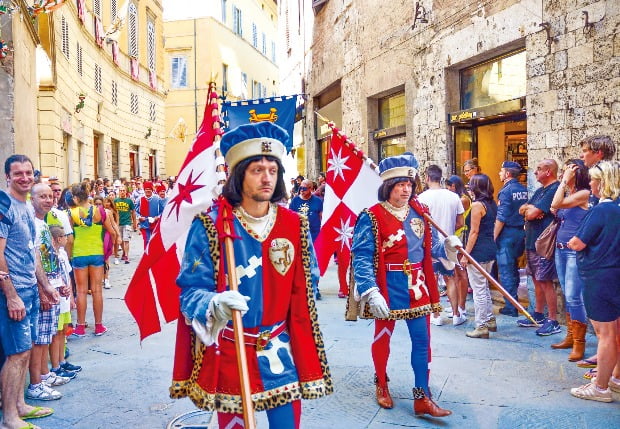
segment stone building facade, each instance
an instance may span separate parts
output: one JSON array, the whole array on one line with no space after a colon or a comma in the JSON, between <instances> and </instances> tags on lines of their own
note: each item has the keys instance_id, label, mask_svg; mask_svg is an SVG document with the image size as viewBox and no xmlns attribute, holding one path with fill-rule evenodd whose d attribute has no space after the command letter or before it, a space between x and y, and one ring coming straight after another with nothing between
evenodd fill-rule
<instances>
[{"instance_id":1,"label":"stone building facade","mask_svg":"<svg viewBox=\"0 0 620 429\"><path fill-rule=\"evenodd\" d=\"M560 161L579 155L579 141L587 135L608 134L620 143L620 1L499 0L462 3L445 0L402 1L398 2L362 0L327 0L315 9L313 40L310 52L311 66L306 78L308 94L306 124L307 166L312 174L325 169L325 128L311 112L321 111L375 159L407 150L413 151L424 165L435 163L443 167L446 175L460 171L463 161L472 157L478 158L484 172L496 179L501 161L512 158L524 167L522 181L539 160L550 157ZM531 187L535 182L530 174L528 182Z\"/></svg>"}]
</instances>

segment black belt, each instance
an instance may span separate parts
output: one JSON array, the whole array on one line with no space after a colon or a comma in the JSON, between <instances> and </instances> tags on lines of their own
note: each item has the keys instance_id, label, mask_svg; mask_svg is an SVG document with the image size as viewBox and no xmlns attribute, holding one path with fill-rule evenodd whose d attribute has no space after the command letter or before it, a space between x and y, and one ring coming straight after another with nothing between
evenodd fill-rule
<instances>
[{"instance_id":1,"label":"black belt","mask_svg":"<svg viewBox=\"0 0 620 429\"><path fill-rule=\"evenodd\" d=\"M568 244L566 243L557 242L556 244L556 248L559 249L569 249Z\"/></svg>"}]
</instances>

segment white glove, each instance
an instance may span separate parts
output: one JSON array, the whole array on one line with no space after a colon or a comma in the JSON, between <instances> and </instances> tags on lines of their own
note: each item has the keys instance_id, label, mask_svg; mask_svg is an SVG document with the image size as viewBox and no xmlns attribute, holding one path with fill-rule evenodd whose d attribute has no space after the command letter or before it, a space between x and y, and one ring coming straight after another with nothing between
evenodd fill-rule
<instances>
[{"instance_id":1,"label":"white glove","mask_svg":"<svg viewBox=\"0 0 620 429\"><path fill-rule=\"evenodd\" d=\"M250 297L242 295L236 291L223 291L225 292L218 293L211 301L209 306L214 318L219 321L227 321L232 319L232 310L240 310L242 317L249 309L247 303L250 299Z\"/></svg>"},{"instance_id":2,"label":"white glove","mask_svg":"<svg viewBox=\"0 0 620 429\"><path fill-rule=\"evenodd\" d=\"M367 301L369 305L371 313L378 318L384 319L388 317L390 311L385 299L381 294L378 289L374 289L368 294Z\"/></svg>"},{"instance_id":3,"label":"white glove","mask_svg":"<svg viewBox=\"0 0 620 429\"><path fill-rule=\"evenodd\" d=\"M156 220L152 217L148 217L147 219L150 224L151 224Z\"/></svg>"},{"instance_id":4,"label":"white glove","mask_svg":"<svg viewBox=\"0 0 620 429\"><path fill-rule=\"evenodd\" d=\"M448 260L458 265L458 261L457 254L458 254L457 247L463 247L463 244L459 238L454 235L452 235L445 238L444 242L444 246Z\"/></svg>"}]
</instances>

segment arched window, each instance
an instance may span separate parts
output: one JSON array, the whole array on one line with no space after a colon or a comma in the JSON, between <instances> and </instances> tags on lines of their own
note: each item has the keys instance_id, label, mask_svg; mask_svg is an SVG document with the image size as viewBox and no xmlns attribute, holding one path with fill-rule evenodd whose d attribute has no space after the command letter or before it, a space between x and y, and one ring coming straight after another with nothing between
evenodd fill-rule
<instances>
[{"instance_id":1,"label":"arched window","mask_svg":"<svg viewBox=\"0 0 620 429\"><path fill-rule=\"evenodd\" d=\"M138 58L138 13L137 8L134 3L130 3L128 10L128 23L129 55L134 58Z\"/></svg>"}]
</instances>

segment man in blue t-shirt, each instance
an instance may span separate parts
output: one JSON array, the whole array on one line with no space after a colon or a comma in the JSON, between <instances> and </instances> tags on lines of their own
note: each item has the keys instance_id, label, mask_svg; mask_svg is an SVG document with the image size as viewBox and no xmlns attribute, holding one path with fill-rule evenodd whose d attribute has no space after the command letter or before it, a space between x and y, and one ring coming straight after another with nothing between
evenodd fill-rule
<instances>
[{"instance_id":1,"label":"man in blue t-shirt","mask_svg":"<svg viewBox=\"0 0 620 429\"><path fill-rule=\"evenodd\" d=\"M290 209L299 213L307 217L309 222L309 228L313 243L316 239L320 230L323 207L323 201L318 197L313 195L313 190L311 182L308 180L303 180L299 189L299 195L293 198L289 206Z\"/></svg>"},{"instance_id":2,"label":"man in blue t-shirt","mask_svg":"<svg viewBox=\"0 0 620 429\"><path fill-rule=\"evenodd\" d=\"M25 403L23 390L33 341L37 339L37 326L39 306L55 304L59 301L59 293L49 282L42 266L40 256L35 250L35 223L31 207L27 201L27 196L34 184L34 170L32 162L24 155L12 155L5 161L5 171L11 203L6 215L10 224L0 222L0 271L9 274L1 277L0 284L0 340L6 359L0 373L0 391L2 391L2 427L28 427L22 417L31 414L41 417L51 414L53 410L46 408L38 410Z\"/></svg>"},{"instance_id":3,"label":"man in blue t-shirt","mask_svg":"<svg viewBox=\"0 0 620 429\"><path fill-rule=\"evenodd\" d=\"M559 184L557 177L558 165L553 159L546 159L537 164L535 174L538 182L543 186L536 190L530 200L519 209L519 213L525 218L525 244L528 272L532 277L535 288L535 310L533 316L538 323L543 326L536 330L536 335L547 336L561 332L557 317L557 299L554 287L553 280L557 277L554 261L546 259L536 253L535 244L536 240L552 221L554 217L550 210L552 201ZM537 325L525 318L517 321L518 325L524 327L532 327ZM546 303L548 311L548 319L544 315L544 309Z\"/></svg>"}]
</instances>

